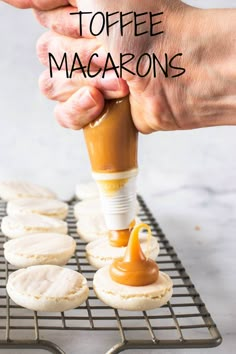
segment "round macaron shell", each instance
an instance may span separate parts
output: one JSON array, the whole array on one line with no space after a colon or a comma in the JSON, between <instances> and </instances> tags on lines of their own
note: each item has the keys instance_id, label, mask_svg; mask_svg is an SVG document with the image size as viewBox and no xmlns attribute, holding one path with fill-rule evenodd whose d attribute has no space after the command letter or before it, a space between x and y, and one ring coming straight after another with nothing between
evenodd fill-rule
<instances>
[{"instance_id":1,"label":"round macaron shell","mask_svg":"<svg viewBox=\"0 0 236 354\"><path fill-rule=\"evenodd\" d=\"M1 228L4 235L10 238L15 238L24 236L28 234L41 233L46 233L50 232L57 233L67 234L67 223L61 220L39 215L34 214L30 215L13 216L7 216L2 219Z\"/></svg>"},{"instance_id":2,"label":"round macaron shell","mask_svg":"<svg viewBox=\"0 0 236 354\"><path fill-rule=\"evenodd\" d=\"M84 200L75 204L74 209L74 214L76 219L78 220L81 218L79 217L85 216L102 215L102 210L101 203L99 198L94 198L92 199Z\"/></svg>"},{"instance_id":3,"label":"round macaron shell","mask_svg":"<svg viewBox=\"0 0 236 354\"><path fill-rule=\"evenodd\" d=\"M112 263L115 260L124 256L127 247L114 247L110 246L108 237L104 237L93 241L89 243L86 247L86 256L88 260L91 265L98 269ZM151 242L147 242L147 235L141 232L139 237L141 246L146 256L155 261L159 253L159 245L156 237L152 237L150 241Z\"/></svg>"},{"instance_id":4,"label":"round macaron shell","mask_svg":"<svg viewBox=\"0 0 236 354\"><path fill-rule=\"evenodd\" d=\"M86 183L79 183L76 185L76 189L75 193L77 198L81 200L89 199L93 199L99 197L99 191L96 183L94 182L88 182Z\"/></svg>"},{"instance_id":5,"label":"round macaron shell","mask_svg":"<svg viewBox=\"0 0 236 354\"><path fill-rule=\"evenodd\" d=\"M173 292L173 284L170 278L166 273L160 272L158 280L152 284L144 286L129 286L120 284L113 281L110 276L109 270L110 266L106 266L98 270L95 274L93 284L94 290L98 298L106 304L114 308L118 309L134 311L143 311L158 308L167 303L171 297Z\"/></svg>"},{"instance_id":6,"label":"round macaron shell","mask_svg":"<svg viewBox=\"0 0 236 354\"><path fill-rule=\"evenodd\" d=\"M18 238L10 240L4 244L4 255L8 262L17 268L23 268L35 265L44 264L65 265L73 255L75 251L76 243L72 237L66 235L53 233L47 233L47 235L39 233Z\"/></svg>"},{"instance_id":7,"label":"round macaron shell","mask_svg":"<svg viewBox=\"0 0 236 354\"><path fill-rule=\"evenodd\" d=\"M101 213L96 215L86 216L85 215L81 216L77 223L77 233L79 234L80 238L84 240L86 242L90 242L94 240L97 240L98 238L108 236L108 231L103 217Z\"/></svg>"},{"instance_id":8,"label":"round macaron shell","mask_svg":"<svg viewBox=\"0 0 236 354\"><path fill-rule=\"evenodd\" d=\"M32 183L20 181L2 181L4 182L0 182L0 196L2 199L7 201L20 198L53 198L53 199L57 197L56 194L49 189L45 187L39 186Z\"/></svg>"},{"instance_id":9,"label":"round macaron shell","mask_svg":"<svg viewBox=\"0 0 236 354\"><path fill-rule=\"evenodd\" d=\"M28 309L35 311L57 312L61 312L75 308L81 305L87 299L89 292L86 279L79 273L68 268L64 268L54 265L38 265L18 270L10 274L7 285L7 291L12 300L17 304Z\"/></svg>"},{"instance_id":10,"label":"round macaron shell","mask_svg":"<svg viewBox=\"0 0 236 354\"><path fill-rule=\"evenodd\" d=\"M61 201L55 199L35 198L22 198L15 200L9 201L7 205L7 214L10 216L16 216L34 214L57 218L63 220L65 219L68 213L68 205Z\"/></svg>"}]
</instances>

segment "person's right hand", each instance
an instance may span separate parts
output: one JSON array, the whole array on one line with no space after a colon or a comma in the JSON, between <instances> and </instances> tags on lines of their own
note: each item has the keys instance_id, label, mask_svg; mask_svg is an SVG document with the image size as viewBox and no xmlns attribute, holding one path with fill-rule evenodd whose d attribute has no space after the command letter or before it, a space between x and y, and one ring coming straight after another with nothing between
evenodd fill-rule
<instances>
[{"instance_id":1,"label":"person's right hand","mask_svg":"<svg viewBox=\"0 0 236 354\"><path fill-rule=\"evenodd\" d=\"M231 39L234 32L233 27L235 11L229 10L202 10L190 7L177 0L151 0L143 2L135 0L129 0L120 2L112 0L78 0L79 10L86 11L106 11L110 13L116 11L126 12L131 11L143 12L148 11L155 13L159 11L164 11L164 35L155 37L142 36L134 38L132 33L120 38L113 26L113 35L109 37L103 36L96 39L90 37L87 25L84 25L84 38L69 38L72 32L78 30L78 24L72 18L68 19L68 15L63 8L53 11L43 12L35 12L39 20L44 26L54 30L44 35L39 41L38 48L39 59L46 66L48 62L48 51L52 52L56 58L62 58L62 53L67 52L69 58L73 58L73 54L77 52L86 66L92 52L99 52L101 59L97 64L100 68L104 63L105 54L104 49L110 52L118 63L120 53L131 52L138 56L142 52L156 53L162 63L165 63L164 56L165 51L170 57L179 52L183 53L181 63L186 69L186 73L182 76L174 79L165 77L160 69L156 79L151 76L144 78L135 77L126 73L124 77L127 82L128 87L120 80L102 80L101 77L94 80L81 79L81 75L77 74L69 81L62 72L56 72L53 79L49 79L49 70L42 75L40 82L41 89L47 97L60 102L55 111L56 117L63 126L75 129L79 129L95 119L104 106L104 98L112 98L110 89L108 96L104 95L106 85L110 82L114 89L113 95L119 97L126 96L129 90L132 114L135 124L139 131L146 133L162 130L188 129L227 124L236 124L235 112L236 108L235 96L236 92L235 79L236 73L233 67L235 60L235 44ZM221 12L227 19L227 27ZM224 70L227 63L228 71Z\"/></svg>"}]
</instances>

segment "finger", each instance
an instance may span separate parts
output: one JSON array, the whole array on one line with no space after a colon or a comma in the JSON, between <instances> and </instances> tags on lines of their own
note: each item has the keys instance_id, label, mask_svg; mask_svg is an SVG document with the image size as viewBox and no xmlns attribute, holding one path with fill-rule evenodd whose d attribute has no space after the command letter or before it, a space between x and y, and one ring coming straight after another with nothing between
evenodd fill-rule
<instances>
[{"instance_id":1,"label":"finger","mask_svg":"<svg viewBox=\"0 0 236 354\"><path fill-rule=\"evenodd\" d=\"M107 73L106 78L102 78L102 75L92 78L87 77L87 78L80 74L74 75L71 79L67 79L65 72L57 71L53 72L53 77L51 78L48 69L41 74L39 80L39 84L41 92L49 99L58 101L63 102L69 99L74 93L80 89L85 86L92 86L98 89L103 95L105 99L110 99L121 98L127 96L129 92L128 84L122 79L118 79L113 73Z\"/></svg>"},{"instance_id":2,"label":"finger","mask_svg":"<svg viewBox=\"0 0 236 354\"><path fill-rule=\"evenodd\" d=\"M76 38L80 38L80 28L78 18L78 16L74 15L69 15L72 13L78 11L77 8L71 6L62 7L49 11L34 10L34 13L39 23L43 26L54 31L55 32L62 35L71 37ZM83 30L83 36L86 37L92 37L87 35Z\"/></svg>"},{"instance_id":3,"label":"finger","mask_svg":"<svg viewBox=\"0 0 236 354\"><path fill-rule=\"evenodd\" d=\"M149 134L155 131L156 131L160 130L158 124L158 122L156 118L158 115L156 111L156 102L152 102L151 99L146 99L140 100L140 96L138 96L134 91L134 94L131 90L130 97L131 111L133 120L137 130L144 134Z\"/></svg>"},{"instance_id":4,"label":"finger","mask_svg":"<svg viewBox=\"0 0 236 354\"><path fill-rule=\"evenodd\" d=\"M99 53L99 58L94 58L91 65L90 69L95 70L100 63L105 61L106 56L106 52L101 46L99 42L95 39L87 39L81 38L77 39L63 36L51 31L48 31L42 35L39 39L37 43L37 51L38 57L41 63L46 66L50 66L49 65L48 53L52 53L56 59L58 63L61 63L64 54L66 53L68 67L72 68L73 63L76 52L79 57L82 64L86 66L90 58L93 53ZM62 69L66 68L65 62L63 62ZM79 64L77 60L74 67L78 67ZM56 68L54 61L52 61L52 66Z\"/></svg>"},{"instance_id":5,"label":"finger","mask_svg":"<svg viewBox=\"0 0 236 354\"><path fill-rule=\"evenodd\" d=\"M15 7L23 9L29 8L33 8L43 10L49 10L70 4L76 7L76 0L3 0L7 3Z\"/></svg>"},{"instance_id":6,"label":"finger","mask_svg":"<svg viewBox=\"0 0 236 354\"><path fill-rule=\"evenodd\" d=\"M104 107L104 100L103 96L101 92L95 88L91 87L83 87L76 92L64 103L59 103L55 108L54 113L56 118L60 125L67 128L78 130L82 128L98 117L102 111Z\"/></svg>"},{"instance_id":7,"label":"finger","mask_svg":"<svg viewBox=\"0 0 236 354\"><path fill-rule=\"evenodd\" d=\"M145 94L145 90L142 96L143 100L140 100L140 93L132 82L130 82L130 99L132 115L136 127L141 133L148 134L157 131L161 131L178 130L179 128L173 112L167 98L165 91L161 88L155 91L155 94Z\"/></svg>"}]
</instances>

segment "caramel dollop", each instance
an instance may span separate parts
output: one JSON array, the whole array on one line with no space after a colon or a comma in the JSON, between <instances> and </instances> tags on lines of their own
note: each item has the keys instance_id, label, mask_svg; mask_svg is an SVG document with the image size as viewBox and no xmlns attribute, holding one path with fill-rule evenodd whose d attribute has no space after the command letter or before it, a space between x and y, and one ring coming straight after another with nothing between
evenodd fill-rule
<instances>
[{"instance_id":1,"label":"caramel dollop","mask_svg":"<svg viewBox=\"0 0 236 354\"><path fill-rule=\"evenodd\" d=\"M126 251L124 258L119 259L113 262L110 267L110 275L113 280L118 283L131 286L143 286L148 285L154 283L158 279L159 273L159 269L156 263L150 259L146 258L141 248L139 238L139 233L142 228L147 229L149 241L151 236L151 231L149 226L143 223L135 226L131 233Z\"/></svg>"}]
</instances>

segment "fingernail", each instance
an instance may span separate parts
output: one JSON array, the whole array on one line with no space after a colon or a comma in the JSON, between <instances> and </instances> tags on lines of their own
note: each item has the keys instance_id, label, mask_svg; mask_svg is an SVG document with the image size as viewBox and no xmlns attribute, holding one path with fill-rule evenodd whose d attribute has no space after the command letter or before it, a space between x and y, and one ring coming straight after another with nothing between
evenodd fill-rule
<instances>
[{"instance_id":1,"label":"fingernail","mask_svg":"<svg viewBox=\"0 0 236 354\"><path fill-rule=\"evenodd\" d=\"M89 91L90 90L85 90L87 91L84 91L81 95L79 99L79 105L84 109L90 109L94 107L95 105L96 107L96 102Z\"/></svg>"}]
</instances>

